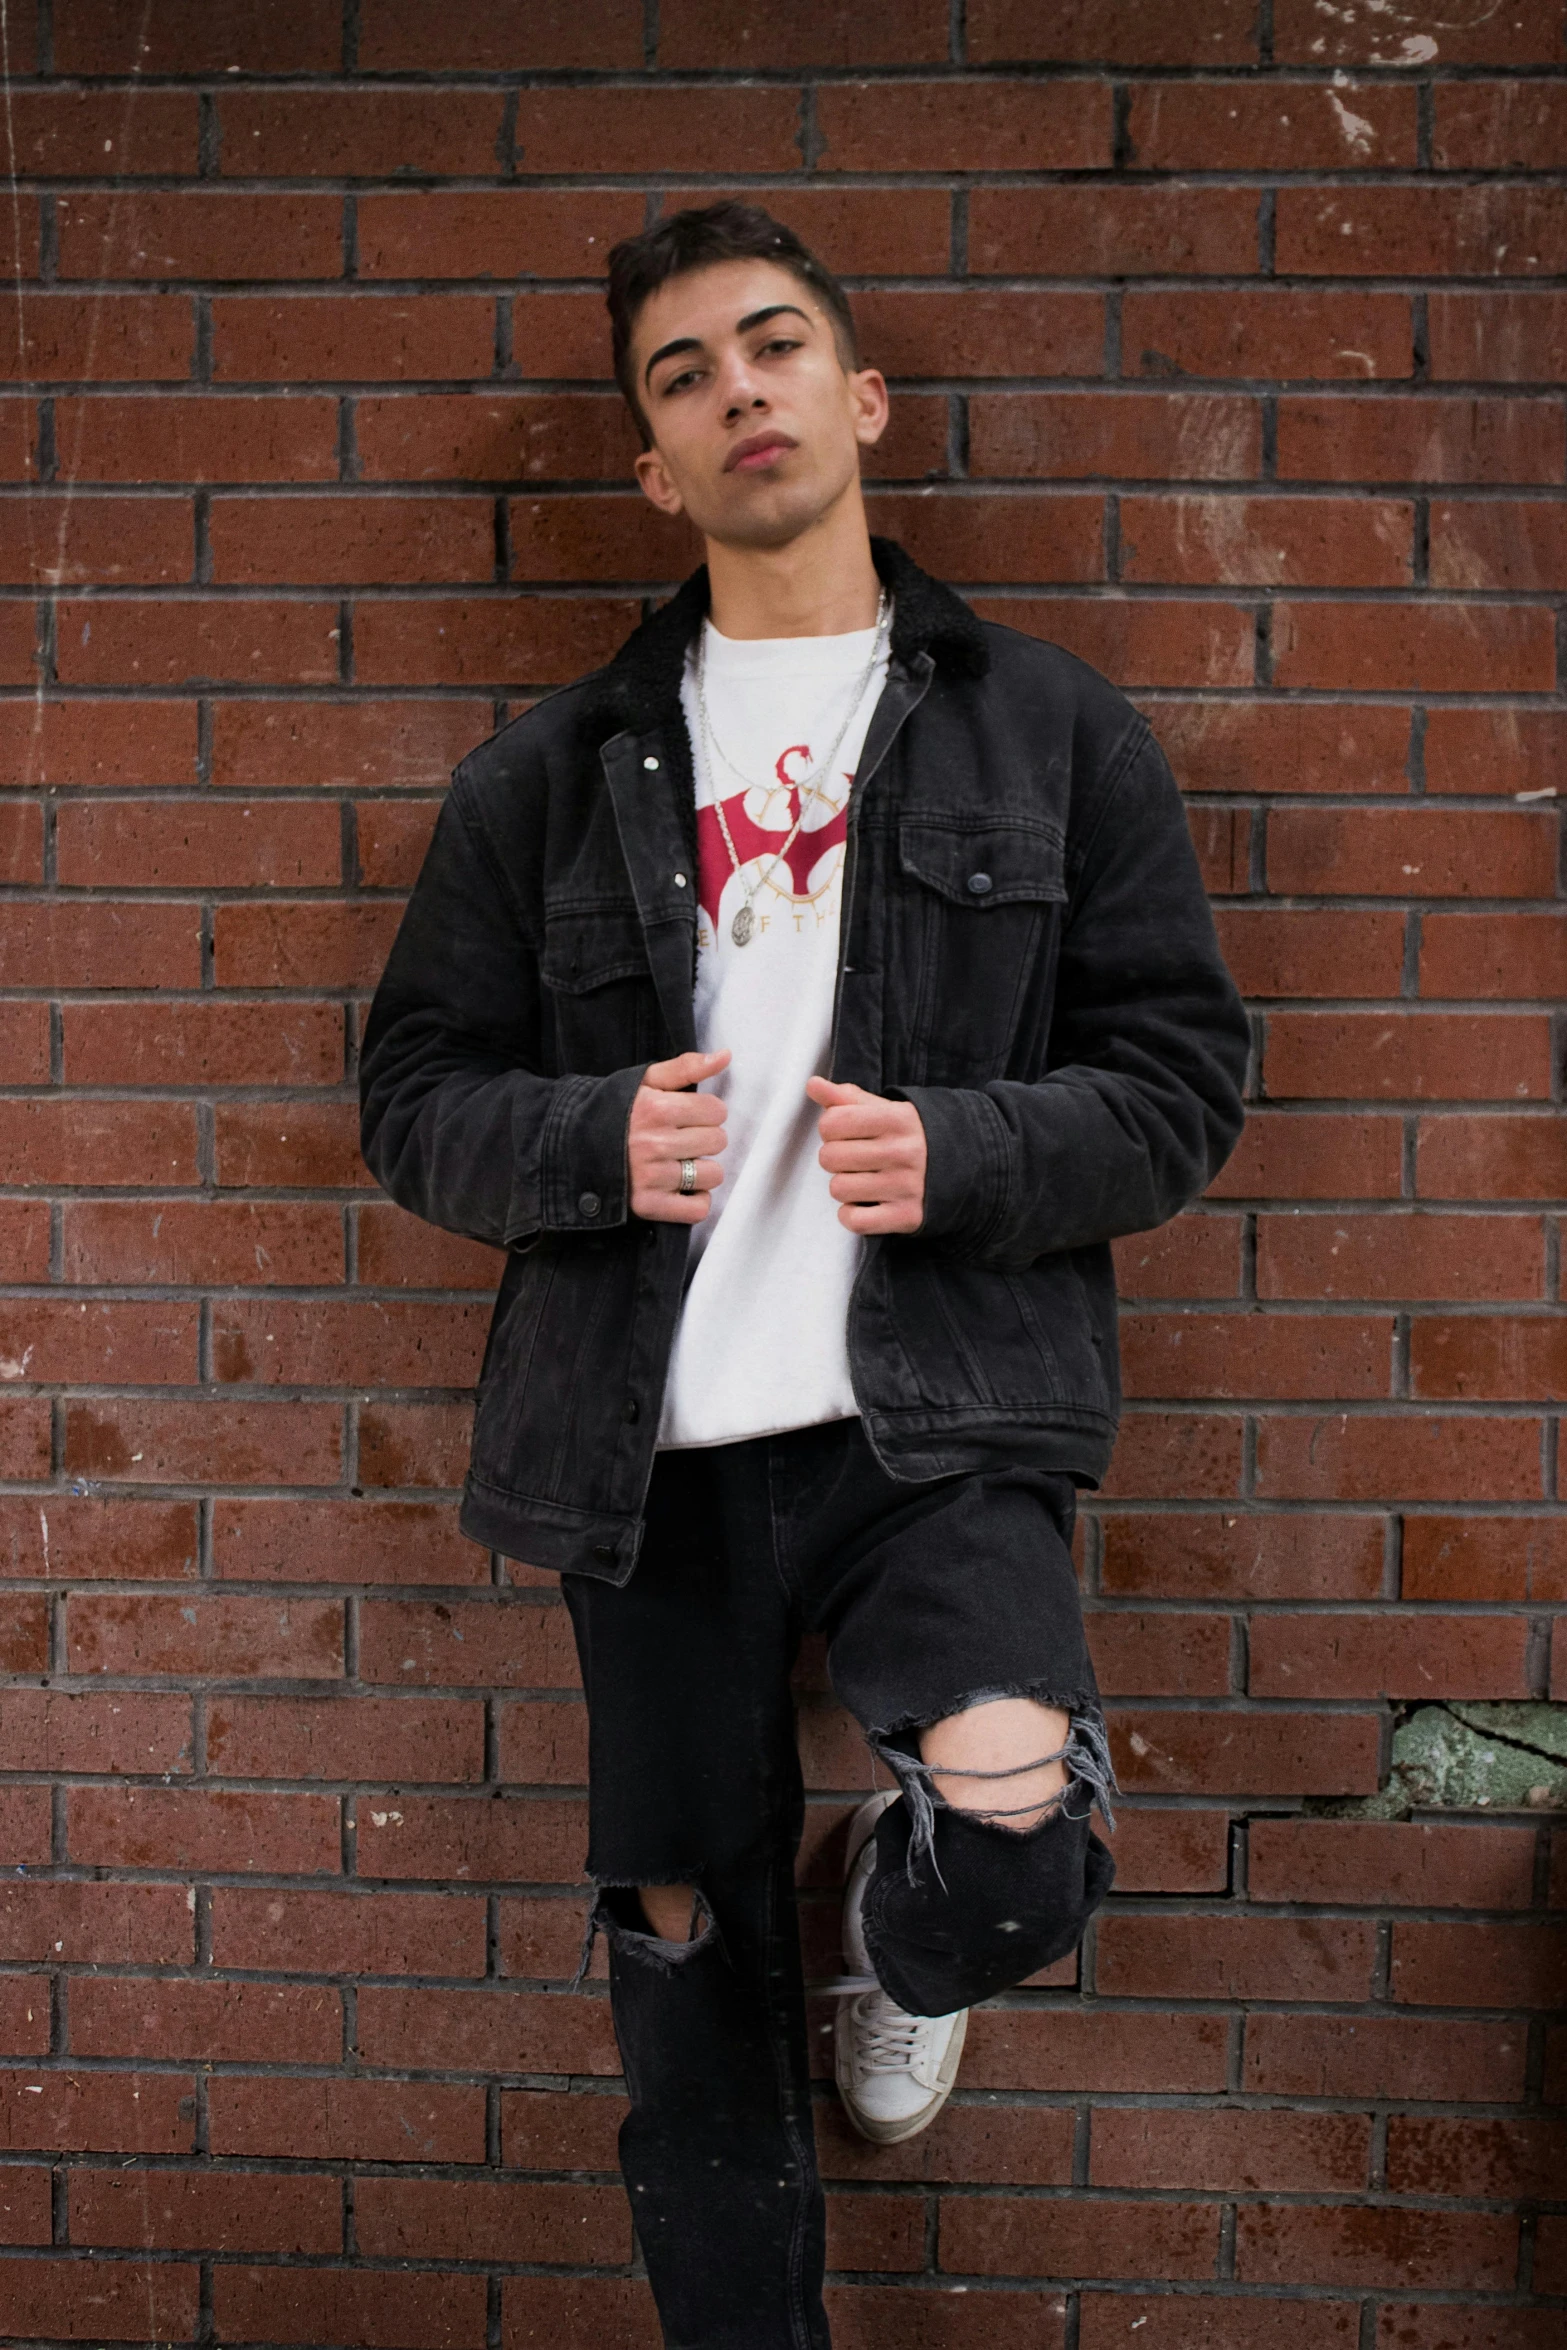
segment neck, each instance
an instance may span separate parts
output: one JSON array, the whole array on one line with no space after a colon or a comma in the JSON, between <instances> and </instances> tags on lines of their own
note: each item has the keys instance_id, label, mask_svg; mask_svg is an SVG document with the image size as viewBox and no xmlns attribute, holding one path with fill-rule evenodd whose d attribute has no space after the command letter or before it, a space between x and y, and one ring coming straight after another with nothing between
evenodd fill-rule
<instances>
[{"instance_id":1,"label":"neck","mask_svg":"<svg viewBox=\"0 0 1567 2350\"><path fill-rule=\"evenodd\" d=\"M707 540L711 621L722 635L739 640L844 634L875 625L881 585L871 555L863 504L858 482L802 534L782 546L757 548Z\"/></svg>"}]
</instances>

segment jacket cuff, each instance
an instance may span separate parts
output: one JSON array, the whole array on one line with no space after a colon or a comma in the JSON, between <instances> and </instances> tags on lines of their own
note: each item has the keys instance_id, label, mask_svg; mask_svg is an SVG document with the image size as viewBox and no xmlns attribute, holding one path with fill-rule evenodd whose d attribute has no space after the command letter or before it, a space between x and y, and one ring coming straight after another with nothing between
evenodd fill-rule
<instances>
[{"instance_id":1,"label":"jacket cuff","mask_svg":"<svg viewBox=\"0 0 1567 2350\"><path fill-rule=\"evenodd\" d=\"M927 1150L923 1220L913 1237L942 1240L958 1253L976 1254L982 1251L1007 1214L1011 1187L1009 1131L998 1107L989 1094L976 1089L939 1086L888 1087L887 1097L913 1102L925 1131Z\"/></svg>"},{"instance_id":2,"label":"jacket cuff","mask_svg":"<svg viewBox=\"0 0 1567 2350\"><path fill-rule=\"evenodd\" d=\"M520 1164L513 1190L513 1211L520 1230L591 1232L626 1223L629 1213L628 1129L632 1103L649 1064L643 1063L597 1078L569 1076L559 1080L539 1144L536 1218L530 1217L526 1196L532 1189Z\"/></svg>"}]
</instances>

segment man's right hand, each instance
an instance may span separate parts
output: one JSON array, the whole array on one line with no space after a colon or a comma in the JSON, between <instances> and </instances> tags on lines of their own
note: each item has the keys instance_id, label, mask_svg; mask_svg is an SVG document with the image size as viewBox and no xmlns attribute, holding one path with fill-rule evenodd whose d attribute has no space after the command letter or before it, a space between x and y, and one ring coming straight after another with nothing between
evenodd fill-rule
<instances>
[{"instance_id":1,"label":"man's right hand","mask_svg":"<svg viewBox=\"0 0 1567 2350\"><path fill-rule=\"evenodd\" d=\"M718 1098L684 1090L721 1071L731 1056L726 1049L714 1052L688 1052L648 1066L632 1102L627 1143L631 1214L645 1219L694 1224L709 1213L708 1195L723 1178L717 1155L727 1144L724 1104ZM683 1195L679 1190L682 1158L694 1160L696 1191Z\"/></svg>"}]
</instances>

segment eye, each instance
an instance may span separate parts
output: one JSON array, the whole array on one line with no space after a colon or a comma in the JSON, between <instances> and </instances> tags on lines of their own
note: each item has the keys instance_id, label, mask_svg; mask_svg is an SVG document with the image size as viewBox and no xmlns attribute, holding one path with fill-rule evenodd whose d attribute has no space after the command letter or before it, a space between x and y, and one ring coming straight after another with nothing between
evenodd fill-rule
<instances>
[{"instance_id":1,"label":"eye","mask_svg":"<svg viewBox=\"0 0 1567 2350\"><path fill-rule=\"evenodd\" d=\"M688 367L666 378L660 387L659 394L661 398L680 392L697 380L701 370L694 367Z\"/></svg>"}]
</instances>

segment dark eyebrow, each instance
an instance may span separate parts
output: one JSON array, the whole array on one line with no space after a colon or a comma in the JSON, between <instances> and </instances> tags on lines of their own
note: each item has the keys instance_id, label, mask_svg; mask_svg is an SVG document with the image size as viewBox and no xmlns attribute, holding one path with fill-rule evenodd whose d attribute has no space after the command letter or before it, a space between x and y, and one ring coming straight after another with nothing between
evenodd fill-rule
<instances>
[{"instance_id":1,"label":"dark eyebrow","mask_svg":"<svg viewBox=\"0 0 1567 2350\"><path fill-rule=\"evenodd\" d=\"M745 316L737 322L736 333L745 333L782 314L793 314L809 325L808 315L795 304L779 303L762 308ZM701 348L699 339L691 335L675 339L658 348L649 358L644 367L644 387L650 386L652 370L658 363L677 354Z\"/></svg>"}]
</instances>

